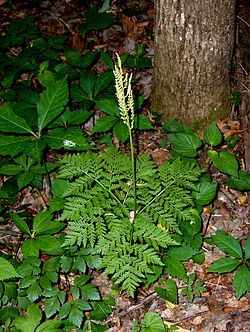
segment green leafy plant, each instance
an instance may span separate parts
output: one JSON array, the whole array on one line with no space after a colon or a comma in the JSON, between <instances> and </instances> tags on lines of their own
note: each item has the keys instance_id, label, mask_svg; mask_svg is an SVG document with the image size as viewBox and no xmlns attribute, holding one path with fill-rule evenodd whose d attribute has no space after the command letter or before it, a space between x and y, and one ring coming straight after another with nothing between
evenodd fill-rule
<instances>
[{"instance_id":1,"label":"green leafy plant","mask_svg":"<svg viewBox=\"0 0 250 332\"><path fill-rule=\"evenodd\" d=\"M212 263L211 267L206 272L222 273L226 273L235 271L234 276L233 286L236 293L238 299L247 292L250 291L249 284L250 286L250 237L248 237L246 241L244 250L239 242L233 237L222 230L218 230L212 237L212 242L221 250L231 257L221 258Z\"/></svg>"},{"instance_id":2,"label":"green leafy plant","mask_svg":"<svg viewBox=\"0 0 250 332\"><path fill-rule=\"evenodd\" d=\"M89 245L103 257L101 266L106 274L111 274L114 281L133 295L137 287L143 280L146 274L153 273L151 265L163 266L160 256L160 251L169 246L179 244L171 235L180 233L180 228L197 223L200 230L200 220L196 221L194 216L195 212L189 208L195 205L192 194L201 172L200 168L193 162L186 161L179 158L173 161L166 162L158 168L147 155L140 155L135 162L132 132L134 121L134 112L131 82L131 76L123 75L120 58L113 74L115 75L117 96L121 119L128 129L131 152L131 156L122 155L112 147L106 152L97 154L90 152L83 154L64 156L59 173L59 177L67 182L64 196L66 200L62 215L59 220L68 221L69 233L67 231L65 245L69 246L76 245L85 247Z\"/></svg>"},{"instance_id":3,"label":"green leafy plant","mask_svg":"<svg viewBox=\"0 0 250 332\"><path fill-rule=\"evenodd\" d=\"M181 292L182 296L186 296L190 302L191 301L192 301L195 296L197 297L201 296L202 293L207 291L205 287L204 286L204 281L200 280L196 280L196 276L195 273L193 273L188 276L188 278L187 287L183 288Z\"/></svg>"},{"instance_id":4,"label":"green leafy plant","mask_svg":"<svg viewBox=\"0 0 250 332\"><path fill-rule=\"evenodd\" d=\"M215 148L219 146L223 141L223 136L216 124L212 123L204 132L203 136L204 142L202 142L196 133L192 130L183 125L174 119L162 127L165 133L166 133L169 141L173 148L173 157L180 156L191 158L197 157L199 148L204 144L208 145L209 149L207 152L209 159L207 163L208 165L207 170L209 170L210 163L221 172L229 176L227 182L232 188L240 190L250 190L250 175L240 169L239 164L233 153L226 151L216 151ZM206 193L215 192L215 187L213 188L214 184L210 184L202 185L202 186Z\"/></svg>"}]
</instances>

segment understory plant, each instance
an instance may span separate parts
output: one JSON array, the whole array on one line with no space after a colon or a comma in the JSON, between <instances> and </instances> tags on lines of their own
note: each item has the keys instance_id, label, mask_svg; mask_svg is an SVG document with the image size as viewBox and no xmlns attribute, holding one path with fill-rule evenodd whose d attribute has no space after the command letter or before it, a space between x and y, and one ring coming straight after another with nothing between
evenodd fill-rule
<instances>
[{"instance_id":1,"label":"understory plant","mask_svg":"<svg viewBox=\"0 0 250 332\"><path fill-rule=\"evenodd\" d=\"M201 168L195 162L179 158L167 161L158 167L146 153L135 158L133 141L134 107L131 83L132 77L127 74L123 74L120 57L114 71L117 96L121 119L128 129L130 146L130 156L122 155L113 147L102 153L87 152L83 154L67 155L63 158L59 173L59 178L64 188L64 209L59 221L68 221L68 229L64 245L69 247L76 245L82 247L90 246L94 251L102 256L102 262L100 268L104 269L104 273L112 276L112 280L126 290L133 296L137 287L141 282L145 281L146 275L154 274L154 268L163 266L163 256L169 246L177 246L181 244L181 237L182 229L196 229L189 234L193 237L200 231L201 224L199 216L196 210L192 192L196 190L196 185L202 172ZM192 251L190 258L198 252Z\"/></svg>"}]
</instances>

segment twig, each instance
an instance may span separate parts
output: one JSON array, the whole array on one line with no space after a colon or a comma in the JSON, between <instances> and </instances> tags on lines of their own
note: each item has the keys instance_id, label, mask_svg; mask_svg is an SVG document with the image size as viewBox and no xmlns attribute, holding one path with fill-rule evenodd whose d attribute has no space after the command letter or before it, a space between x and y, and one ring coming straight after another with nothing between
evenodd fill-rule
<instances>
[{"instance_id":1,"label":"twig","mask_svg":"<svg viewBox=\"0 0 250 332\"><path fill-rule=\"evenodd\" d=\"M113 320L115 316L116 317L123 317L130 313L132 311L137 310L141 307L142 307L147 303L151 302L153 300L159 296L154 292L155 293L152 293L146 297L140 302L137 304L129 307L129 308L122 311L108 318L105 322L106 323L107 323Z\"/></svg>"},{"instance_id":2,"label":"twig","mask_svg":"<svg viewBox=\"0 0 250 332\"><path fill-rule=\"evenodd\" d=\"M237 15L237 18L241 20L243 22L250 28L250 24L244 20L244 19Z\"/></svg>"}]
</instances>

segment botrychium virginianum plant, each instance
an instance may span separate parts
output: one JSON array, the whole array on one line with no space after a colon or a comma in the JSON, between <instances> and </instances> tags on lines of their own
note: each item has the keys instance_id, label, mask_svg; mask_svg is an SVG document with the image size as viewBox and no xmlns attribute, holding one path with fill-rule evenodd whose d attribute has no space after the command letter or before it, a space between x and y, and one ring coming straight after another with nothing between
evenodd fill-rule
<instances>
[{"instance_id":1,"label":"botrychium virginianum plant","mask_svg":"<svg viewBox=\"0 0 250 332\"><path fill-rule=\"evenodd\" d=\"M181 234L181 224L185 223L196 229L196 233L200 232L200 221L194 209L195 204L192 193L201 173L200 167L193 161L189 161L179 158L167 161L158 167L147 154L142 154L135 158L134 153L133 134L134 106L131 82L132 76L123 73L121 61L118 55L118 61L114 68L116 93L121 119L127 127L129 132L130 156L121 154L118 150L113 147L102 153L89 152L78 154L69 154L64 157L60 168L58 180L64 189L64 207L59 220L69 222L66 234L65 246L92 247L94 251L102 256L101 268L104 269L104 273L112 276L112 280L126 290L133 296L137 287L145 280L146 275L152 274L155 266L163 266L162 257L168 246L178 245Z\"/></svg>"}]
</instances>

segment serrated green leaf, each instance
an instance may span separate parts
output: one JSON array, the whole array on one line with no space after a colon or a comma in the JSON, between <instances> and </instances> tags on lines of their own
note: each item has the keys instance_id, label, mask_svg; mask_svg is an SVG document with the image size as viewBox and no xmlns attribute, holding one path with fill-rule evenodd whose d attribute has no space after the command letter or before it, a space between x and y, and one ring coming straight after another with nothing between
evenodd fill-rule
<instances>
[{"instance_id":1,"label":"serrated green leaf","mask_svg":"<svg viewBox=\"0 0 250 332\"><path fill-rule=\"evenodd\" d=\"M67 317L69 314L71 310L72 304L71 306L71 302L68 302L64 304L60 309L59 315L59 319L63 319Z\"/></svg>"},{"instance_id":2,"label":"serrated green leaf","mask_svg":"<svg viewBox=\"0 0 250 332\"><path fill-rule=\"evenodd\" d=\"M52 316L58 311L59 311L60 307L60 303L57 297L55 295L54 297L47 299L44 301L45 307L45 311L46 315L48 318Z\"/></svg>"},{"instance_id":3,"label":"serrated green leaf","mask_svg":"<svg viewBox=\"0 0 250 332\"><path fill-rule=\"evenodd\" d=\"M153 127L151 121L143 114L136 114L135 116L134 123L134 127L135 129L144 130L148 130L153 129Z\"/></svg>"},{"instance_id":4,"label":"serrated green leaf","mask_svg":"<svg viewBox=\"0 0 250 332\"><path fill-rule=\"evenodd\" d=\"M108 71L110 72L105 72L98 77L95 84L94 97L95 98L106 89L114 82L114 75L112 71Z\"/></svg>"},{"instance_id":5,"label":"serrated green leaf","mask_svg":"<svg viewBox=\"0 0 250 332\"><path fill-rule=\"evenodd\" d=\"M117 120L119 121L114 125L113 129L113 133L121 143L125 143L125 142L129 137L129 133L127 125L121 120Z\"/></svg>"},{"instance_id":6,"label":"serrated green leaf","mask_svg":"<svg viewBox=\"0 0 250 332\"><path fill-rule=\"evenodd\" d=\"M116 98L113 96L104 96L106 97L102 97L100 100L96 100L96 103L99 108L105 113L108 115L113 116L119 117L120 112L119 109Z\"/></svg>"},{"instance_id":7,"label":"serrated green leaf","mask_svg":"<svg viewBox=\"0 0 250 332\"><path fill-rule=\"evenodd\" d=\"M19 175L17 183L18 183L18 186L19 190L20 190L29 184L34 180L35 176L35 174L29 171L28 171L26 172L25 172Z\"/></svg>"},{"instance_id":8,"label":"serrated green leaf","mask_svg":"<svg viewBox=\"0 0 250 332\"><path fill-rule=\"evenodd\" d=\"M9 261L4 258L0 257L0 281L7 280L12 278L16 278L20 276L19 275L15 269Z\"/></svg>"},{"instance_id":9,"label":"serrated green leaf","mask_svg":"<svg viewBox=\"0 0 250 332\"><path fill-rule=\"evenodd\" d=\"M244 171L240 170L239 173L239 178L233 177L230 178L227 182L228 186L231 188L243 191L246 190L250 190L250 174L249 174Z\"/></svg>"},{"instance_id":10,"label":"serrated green leaf","mask_svg":"<svg viewBox=\"0 0 250 332\"><path fill-rule=\"evenodd\" d=\"M212 161L214 165L217 169L223 173L231 175L237 178L238 178L238 171L239 167L237 159L234 156L234 155L229 152L225 151L220 151L222 152L218 153L215 151L210 151L212 150L208 151L208 154Z\"/></svg>"},{"instance_id":11,"label":"serrated green leaf","mask_svg":"<svg viewBox=\"0 0 250 332\"><path fill-rule=\"evenodd\" d=\"M85 35L88 31L93 30L101 30L109 27L113 25L114 23L114 18L106 13L99 13L97 12L95 7L93 7L89 9L85 15L86 22L80 26L79 30L82 35Z\"/></svg>"},{"instance_id":12,"label":"serrated green leaf","mask_svg":"<svg viewBox=\"0 0 250 332\"><path fill-rule=\"evenodd\" d=\"M38 286L40 285L36 283L32 285L28 288L27 292L27 296L28 298L31 302L35 302L42 294L42 290L40 286Z\"/></svg>"},{"instance_id":13,"label":"serrated green leaf","mask_svg":"<svg viewBox=\"0 0 250 332\"><path fill-rule=\"evenodd\" d=\"M236 269L241 263L240 261L233 258L221 258L212 263L211 267L206 271L208 272L221 273L225 273L230 272Z\"/></svg>"},{"instance_id":14,"label":"serrated green leaf","mask_svg":"<svg viewBox=\"0 0 250 332\"><path fill-rule=\"evenodd\" d=\"M78 50L74 49L67 49L64 53L65 56L70 64L74 66L79 67L84 69L90 66L96 58L97 54L96 52L88 52L84 55L81 54Z\"/></svg>"},{"instance_id":15,"label":"serrated green leaf","mask_svg":"<svg viewBox=\"0 0 250 332\"><path fill-rule=\"evenodd\" d=\"M72 265L73 259L70 257L63 256L62 258L61 256L61 266L65 273L66 272L67 274L67 271L68 273Z\"/></svg>"},{"instance_id":16,"label":"serrated green leaf","mask_svg":"<svg viewBox=\"0 0 250 332\"><path fill-rule=\"evenodd\" d=\"M187 279L187 277L184 266L181 262L176 260L176 259L171 256L166 256L165 261L165 266L167 271L171 276L176 277L177 277L182 280L186 281Z\"/></svg>"},{"instance_id":17,"label":"serrated green leaf","mask_svg":"<svg viewBox=\"0 0 250 332\"><path fill-rule=\"evenodd\" d=\"M34 332L36 328L40 322L42 318L42 314L40 309L39 309L37 304L32 304L28 306L27 313L25 316L21 316L16 318L13 323L15 327L21 331L22 332Z\"/></svg>"},{"instance_id":18,"label":"serrated green leaf","mask_svg":"<svg viewBox=\"0 0 250 332\"><path fill-rule=\"evenodd\" d=\"M215 235L212 236L213 243L217 245L221 250L230 255L236 258L243 258L242 249L240 243L233 237L222 230L218 230Z\"/></svg>"},{"instance_id":19,"label":"serrated green leaf","mask_svg":"<svg viewBox=\"0 0 250 332\"><path fill-rule=\"evenodd\" d=\"M4 105L0 107L0 131L12 133L23 133L27 134L28 133L33 135L36 136L35 134L23 118L16 115L8 105L4 104Z\"/></svg>"},{"instance_id":20,"label":"serrated green leaf","mask_svg":"<svg viewBox=\"0 0 250 332\"><path fill-rule=\"evenodd\" d=\"M43 322L36 330L36 332L60 332L64 330L61 328L60 327L62 323L61 321L57 320L50 320Z\"/></svg>"},{"instance_id":21,"label":"serrated green leaf","mask_svg":"<svg viewBox=\"0 0 250 332\"><path fill-rule=\"evenodd\" d=\"M20 137L16 136L0 136L0 155L7 155L14 156L22 151L25 146L29 143L30 139L30 137L26 137L24 136Z\"/></svg>"},{"instance_id":22,"label":"serrated green leaf","mask_svg":"<svg viewBox=\"0 0 250 332\"><path fill-rule=\"evenodd\" d=\"M86 262L87 266L92 269L96 269L100 267L101 263L101 257L98 255L94 255L92 254L84 257Z\"/></svg>"},{"instance_id":23,"label":"serrated green leaf","mask_svg":"<svg viewBox=\"0 0 250 332\"><path fill-rule=\"evenodd\" d=\"M211 146L216 146L220 144L222 140L222 134L216 124L217 123L213 123L215 122L211 123L209 127L208 126L204 132L203 136L205 141Z\"/></svg>"},{"instance_id":24,"label":"serrated green leaf","mask_svg":"<svg viewBox=\"0 0 250 332\"><path fill-rule=\"evenodd\" d=\"M29 239L25 241L22 246L22 252L25 258L26 257L33 256L38 257L39 255L39 245L36 241L35 239Z\"/></svg>"},{"instance_id":25,"label":"serrated green leaf","mask_svg":"<svg viewBox=\"0 0 250 332\"><path fill-rule=\"evenodd\" d=\"M23 168L19 165L9 164L7 164L0 167L0 174L5 175L16 175L23 171Z\"/></svg>"},{"instance_id":26,"label":"serrated green leaf","mask_svg":"<svg viewBox=\"0 0 250 332\"><path fill-rule=\"evenodd\" d=\"M233 286L237 294L237 299L239 300L242 295L250 291L250 272L246 265L245 267L245 264L237 269L234 275L234 277Z\"/></svg>"},{"instance_id":27,"label":"serrated green leaf","mask_svg":"<svg viewBox=\"0 0 250 332\"><path fill-rule=\"evenodd\" d=\"M250 237L249 235L245 243L245 259L250 259Z\"/></svg>"},{"instance_id":28,"label":"serrated green leaf","mask_svg":"<svg viewBox=\"0 0 250 332\"><path fill-rule=\"evenodd\" d=\"M168 254L173 258L179 261L186 261L190 259L194 255L197 253L194 249L187 245L182 245L182 246L169 249Z\"/></svg>"},{"instance_id":29,"label":"serrated green leaf","mask_svg":"<svg viewBox=\"0 0 250 332\"><path fill-rule=\"evenodd\" d=\"M93 133L97 133L109 131L113 126L117 123L118 119L119 118L115 117L107 115L108 116L105 116L98 118L93 129Z\"/></svg>"},{"instance_id":30,"label":"serrated green leaf","mask_svg":"<svg viewBox=\"0 0 250 332\"><path fill-rule=\"evenodd\" d=\"M38 120L38 127L39 133L45 127L56 117L63 111L64 107L68 101L68 87L67 83L66 78L64 78L58 81L51 81L50 83L43 92L40 97L37 104Z\"/></svg>"},{"instance_id":31,"label":"serrated green leaf","mask_svg":"<svg viewBox=\"0 0 250 332\"><path fill-rule=\"evenodd\" d=\"M184 131L182 124L176 119L173 119L171 120L165 124L162 128L163 131L168 134L171 133L175 133Z\"/></svg>"},{"instance_id":32,"label":"serrated green leaf","mask_svg":"<svg viewBox=\"0 0 250 332\"><path fill-rule=\"evenodd\" d=\"M155 288L155 292L162 298L173 303L177 304L178 302L178 289L174 280L172 279L168 279L166 282L166 288L164 288L157 286Z\"/></svg>"},{"instance_id":33,"label":"serrated green leaf","mask_svg":"<svg viewBox=\"0 0 250 332\"><path fill-rule=\"evenodd\" d=\"M42 236L38 236L36 240L37 244L42 251L47 254L54 255L59 255L63 253L63 250L62 250L60 241L56 238L50 235L40 235Z\"/></svg>"},{"instance_id":34,"label":"serrated green leaf","mask_svg":"<svg viewBox=\"0 0 250 332\"><path fill-rule=\"evenodd\" d=\"M58 232L63 228L66 226L58 221L52 221L52 216L50 212L48 211L44 211L39 213L34 217L33 224L33 230L35 234L39 234L39 235L43 234L44 235L53 234Z\"/></svg>"},{"instance_id":35,"label":"serrated green leaf","mask_svg":"<svg viewBox=\"0 0 250 332\"><path fill-rule=\"evenodd\" d=\"M70 322L80 328L80 327L82 323L83 317L84 317L83 312L74 305L73 305L69 314L68 318Z\"/></svg>"},{"instance_id":36,"label":"serrated green leaf","mask_svg":"<svg viewBox=\"0 0 250 332\"><path fill-rule=\"evenodd\" d=\"M94 88L96 81L96 76L94 72L85 72L82 76L80 80L80 84L83 89L89 98L92 98L94 94Z\"/></svg>"},{"instance_id":37,"label":"serrated green leaf","mask_svg":"<svg viewBox=\"0 0 250 332\"><path fill-rule=\"evenodd\" d=\"M19 215L12 213L10 213L10 217L19 230L20 230L25 234L30 234L30 232L29 228L27 224Z\"/></svg>"},{"instance_id":38,"label":"serrated green leaf","mask_svg":"<svg viewBox=\"0 0 250 332\"><path fill-rule=\"evenodd\" d=\"M105 320L111 313L114 310L115 306L115 300L113 297L110 297L106 298L102 301L95 301L93 304L93 311L91 311L90 316L91 319L98 320Z\"/></svg>"},{"instance_id":39,"label":"serrated green leaf","mask_svg":"<svg viewBox=\"0 0 250 332\"><path fill-rule=\"evenodd\" d=\"M87 284L81 287L81 293L83 298L87 300L93 300L95 301L100 300L100 296L98 291L94 285L92 284Z\"/></svg>"},{"instance_id":40,"label":"serrated green leaf","mask_svg":"<svg viewBox=\"0 0 250 332\"><path fill-rule=\"evenodd\" d=\"M20 283L19 286L21 288L27 288L36 283L38 278L37 276L29 276L24 278L23 278Z\"/></svg>"},{"instance_id":41,"label":"serrated green leaf","mask_svg":"<svg viewBox=\"0 0 250 332\"><path fill-rule=\"evenodd\" d=\"M44 135L44 140L51 148L55 149L59 149L63 148L66 150L74 150L79 151L88 150L90 149L90 145L87 139L83 136L84 132L79 128L56 128L52 130L48 133L49 134Z\"/></svg>"},{"instance_id":42,"label":"serrated green leaf","mask_svg":"<svg viewBox=\"0 0 250 332\"><path fill-rule=\"evenodd\" d=\"M197 149L203 144L200 140L197 135L193 134L179 132L174 135L174 136L170 138L170 142L172 145L175 151L179 154L186 157L195 157L197 154Z\"/></svg>"},{"instance_id":43,"label":"serrated green leaf","mask_svg":"<svg viewBox=\"0 0 250 332\"><path fill-rule=\"evenodd\" d=\"M153 312L147 312L144 317L141 323L143 327L143 331L146 332L164 332L165 330L164 324L162 318L157 313Z\"/></svg>"}]
</instances>

